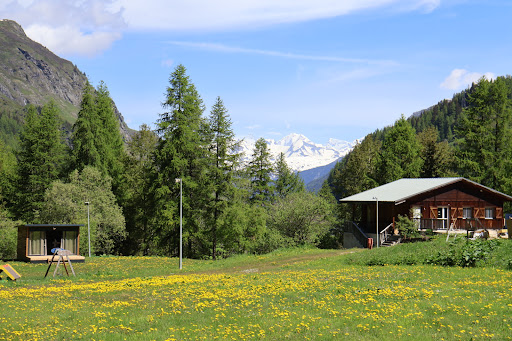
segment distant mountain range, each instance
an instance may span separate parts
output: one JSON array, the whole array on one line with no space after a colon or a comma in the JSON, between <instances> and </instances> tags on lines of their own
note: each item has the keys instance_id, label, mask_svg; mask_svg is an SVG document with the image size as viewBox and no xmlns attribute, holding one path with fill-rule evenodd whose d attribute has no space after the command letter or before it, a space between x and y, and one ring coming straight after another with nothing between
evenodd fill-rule
<instances>
[{"instance_id":1,"label":"distant mountain range","mask_svg":"<svg viewBox=\"0 0 512 341\"><path fill-rule=\"evenodd\" d=\"M324 145L313 142L302 134L292 133L277 141L272 139L266 140L274 161L280 153L284 153L287 163L291 169L299 173L309 190L315 191L319 189L330 171L340 159L351 151L355 145L357 141L350 142L332 138ZM253 152L256 139L250 137L242 139L241 148L241 152L243 152L243 161L247 162L251 159Z\"/></svg>"},{"instance_id":2,"label":"distant mountain range","mask_svg":"<svg viewBox=\"0 0 512 341\"><path fill-rule=\"evenodd\" d=\"M302 134L292 133L277 141L272 139L266 140L271 154L274 159L281 153L284 153L288 165L293 171L301 172L315 168L328 165L338 160L352 150L356 141L350 142L331 138L326 145L315 143ZM256 139L250 137L242 139L241 150L244 155L242 160L247 161L251 159Z\"/></svg>"}]
</instances>

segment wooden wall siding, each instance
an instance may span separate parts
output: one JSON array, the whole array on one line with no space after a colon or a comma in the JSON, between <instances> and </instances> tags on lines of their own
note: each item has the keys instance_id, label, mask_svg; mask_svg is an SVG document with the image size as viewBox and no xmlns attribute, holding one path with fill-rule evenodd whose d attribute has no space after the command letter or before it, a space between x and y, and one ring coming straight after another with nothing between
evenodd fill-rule
<instances>
[{"instance_id":1,"label":"wooden wall siding","mask_svg":"<svg viewBox=\"0 0 512 341\"><path fill-rule=\"evenodd\" d=\"M422 218L427 219L437 219L437 209L440 207L449 207L449 216L451 221L456 220L456 228L463 228L468 224L463 218L463 209L469 207L473 209L472 213L474 218L478 218L481 225L485 228L492 228L494 229L503 228L503 203L498 199L487 196L485 200L475 195L456 189L451 189L444 192L438 192L433 195L421 198L421 201L413 201L408 203L408 207L418 206L422 208ZM495 219L485 219L485 208L494 208L495 214Z\"/></svg>"},{"instance_id":2,"label":"wooden wall siding","mask_svg":"<svg viewBox=\"0 0 512 341\"><path fill-rule=\"evenodd\" d=\"M28 227L23 226L19 226L18 228L17 249L17 259L20 260L24 260L28 254Z\"/></svg>"}]
</instances>

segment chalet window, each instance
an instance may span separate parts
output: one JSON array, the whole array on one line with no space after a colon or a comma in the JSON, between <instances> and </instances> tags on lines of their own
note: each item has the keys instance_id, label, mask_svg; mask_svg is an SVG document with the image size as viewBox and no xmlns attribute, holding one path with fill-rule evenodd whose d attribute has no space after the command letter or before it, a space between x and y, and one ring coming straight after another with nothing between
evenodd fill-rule
<instances>
[{"instance_id":1,"label":"chalet window","mask_svg":"<svg viewBox=\"0 0 512 341\"><path fill-rule=\"evenodd\" d=\"M473 212L472 208L463 208L463 219L469 219L473 218Z\"/></svg>"},{"instance_id":2,"label":"chalet window","mask_svg":"<svg viewBox=\"0 0 512 341\"><path fill-rule=\"evenodd\" d=\"M494 219L495 217L495 209L491 207L487 208L485 208L485 219Z\"/></svg>"}]
</instances>

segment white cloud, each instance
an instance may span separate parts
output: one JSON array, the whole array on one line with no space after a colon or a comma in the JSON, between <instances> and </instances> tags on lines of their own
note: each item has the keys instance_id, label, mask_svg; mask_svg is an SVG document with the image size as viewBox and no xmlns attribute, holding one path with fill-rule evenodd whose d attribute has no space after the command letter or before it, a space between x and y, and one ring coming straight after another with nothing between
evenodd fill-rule
<instances>
[{"instance_id":1,"label":"white cloud","mask_svg":"<svg viewBox=\"0 0 512 341\"><path fill-rule=\"evenodd\" d=\"M28 36L44 45L54 52L93 56L109 48L114 41L120 39L122 35L122 31L126 26L122 17L122 11L112 11L110 0L12 0L0 7L2 17L14 20L21 24Z\"/></svg>"},{"instance_id":2,"label":"white cloud","mask_svg":"<svg viewBox=\"0 0 512 341\"><path fill-rule=\"evenodd\" d=\"M174 65L174 61L170 59L165 59L167 60L162 60L161 65L168 68L172 67Z\"/></svg>"},{"instance_id":3,"label":"white cloud","mask_svg":"<svg viewBox=\"0 0 512 341\"><path fill-rule=\"evenodd\" d=\"M451 90L459 90L469 86L470 85L477 82L481 77L485 77L490 80L497 78L493 73L489 72L483 74L476 72L470 72L464 69L454 69L446 79L440 85L441 88Z\"/></svg>"},{"instance_id":4,"label":"white cloud","mask_svg":"<svg viewBox=\"0 0 512 341\"><path fill-rule=\"evenodd\" d=\"M263 128L262 127L262 126L258 124L253 125L244 127L249 130L254 130Z\"/></svg>"},{"instance_id":5,"label":"white cloud","mask_svg":"<svg viewBox=\"0 0 512 341\"><path fill-rule=\"evenodd\" d=\"M120 38L125 30L163 30L179 32L186 31L194 31L199 32L217 30L251 29L273 25L337 17L360 11L389 8L407 11L423 10L430 11L438 6L440 0L274 0L186 0L58 0L0 0L0 16L18 21L25 29L29 28L30 35L44 45L55 50L88 55L94 55L109 47L112 42ZM56 38L55 33L71 30L66 36L70 41ZM280 56L301 59L305 57L285 53ZM66 43L64 48L54 49L61 43Z\"/></svg>"},{"instance_id":6,"label":"white cloud","mask_svg":"<svg viewBox=\"0 0 512 341\"><path fill-rule=\"evenodd\" d=\"M387 60L375 60L365 59L349 58L333 56L308 55L268 50L253 49L229 46L221 44L207 43L185 42L174 41L169 43L173 45L194 48L205 50L229 53L235 53L259 55L299 60L320 61L347 63L380 64L378 65L396 65L395 62Z\"/></svg>"},{"instance_id":7,"label":"white cloud","mask_svg":"<svg viewBox=\"0 0 512 341\"><path fill-rule=\"evenodd\" d=\"M219 30L239 28L252 28L278 24L330 18L345 15L359 11L388 7L394 7L412 10L424 9L431 11L438 6L440 0L294 0L218 0L214 1L208 0L148 0L144 1L136 0L115 0L113 8L118 9L124 9L123 16L129 25L134 28L186 31Z\"/></svg>"},{"instance_id":8,"label":"white cloud","mask_svg":"<svg viewBox=\"0 0 512 341\"><path fill-rule=\"evenodd\" d=\"M78 54L92 57L93 56L109 48L113 42L121 38L120 32L95 32L88 34L81 32L78 28L69 26L52 27L43 25L32 25L25 29L27 35L34 40L40 42L53 52L60 54Z\"/></svg>"}]
</instances>

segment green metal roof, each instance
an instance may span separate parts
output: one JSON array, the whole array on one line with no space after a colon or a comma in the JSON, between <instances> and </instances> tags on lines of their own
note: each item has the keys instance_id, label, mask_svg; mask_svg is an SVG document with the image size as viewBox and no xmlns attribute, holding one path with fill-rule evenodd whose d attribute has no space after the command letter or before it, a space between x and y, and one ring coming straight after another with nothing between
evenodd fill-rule
<instances>
[{"instance_id":1,"label":"green metal roof","mask_svg":"<svg viewBox=\"0 0 512 341\"><path fill-rule=\"evenodd\" d=\"M457 178L425 178L403 179L398 180L360 193L341 199L340 202L375 202L377 197L379 202L391 202L398 203L409 198L456 182L463 181L470 183L476 186L503 197L508 201L512 201L512 197L484 186L470 180L459 177Z\"/></svg>"}]
</instances>

